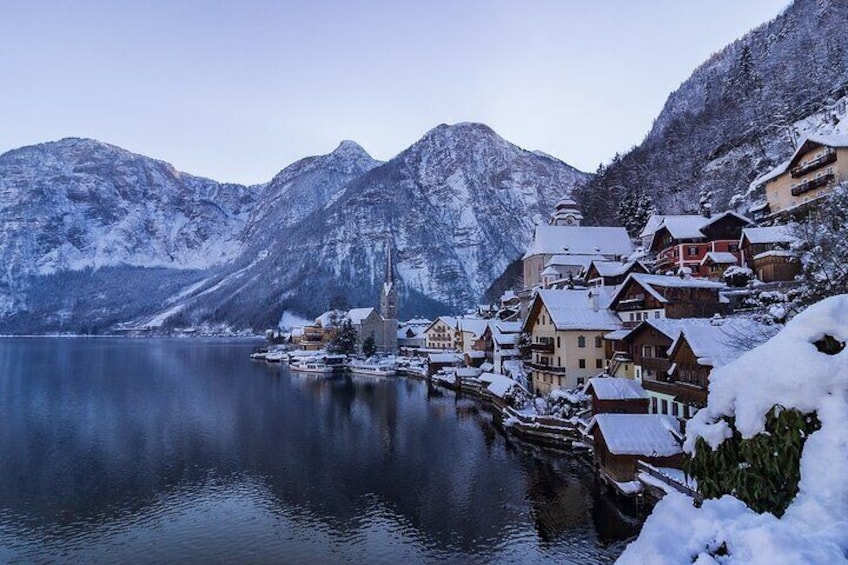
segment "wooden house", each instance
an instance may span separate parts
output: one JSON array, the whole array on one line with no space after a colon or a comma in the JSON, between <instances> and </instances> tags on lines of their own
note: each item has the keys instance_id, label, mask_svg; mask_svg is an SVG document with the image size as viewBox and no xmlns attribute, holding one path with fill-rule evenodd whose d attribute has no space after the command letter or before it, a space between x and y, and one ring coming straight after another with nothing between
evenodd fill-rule
<instances>
[{"instance_id":1,"label":"wooden house","mask_svg":"<svg viewBox=\"0 0 848 565\"><path fill-rule=\"evenodd\" d=\"M724 284L707 280L669 276L634 273L629 275L611 299L609 308L615 312L626 326L635 327L639 322L650 319L700 317L709 317L717 313L722 313L727 310L727 306L720 296L719 291L725 288Z\"/></svg>"},{"instance_id":2,"label":"wooden house","mask_svg":"<svg viewBox=\"0 0 848 565\"><path fill-rule=\"evenodd\" d=\"M645 265L639 261L629 261L625 262L615 261L592 261L581 277L587 285L613 286L622 284L628 275L632 273L650 273Z\"/></svg>"},{"instance_id":3,"label":"wooden house","mask_svg":"<svg viewBox=\"0 0 848 565\"><path fill-rule=\"evenodd\" d=\"M594 462L602 480L617 483L620 490L627 490L624 484L636 480L638 460L659 467L681 468L683 459L678 424L675 419L655 414L599 414L592 419L587 431L593 437L594 449Z\"/></svg>"},{"instance_id":4,"label":"wooden house","mask_svg":"<svg viewBox=\"0 0 848 565\"><path fill-rule=\"evenodd\" d=\"M600 376L589 379L583 392L592 398L592 415L608 413L646 414L649 410L649 396L639 383L629 379L604 376Z\"/></svg>"},{"instance_id":5,"label":"wooden house","mask_svg":"<svg viewBox=\"0 0 848 565\"><path fill-rule=\"evenodd\" d=\"M791 281L801 272L801 264L791 248L798 238L791 234L786 226L771 226L771 227L744 228L740 241L740 251L743 264L752 270L757 279L762 282Z\"/></svg>"}]
</instances>

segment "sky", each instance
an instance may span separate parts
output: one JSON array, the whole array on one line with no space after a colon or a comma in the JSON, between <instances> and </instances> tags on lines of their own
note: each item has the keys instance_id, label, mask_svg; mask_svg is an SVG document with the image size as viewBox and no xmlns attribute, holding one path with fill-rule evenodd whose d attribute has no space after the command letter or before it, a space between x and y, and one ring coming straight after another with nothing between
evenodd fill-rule
<instances>
[{"instance_id":1,"label":"sky","mask_svg":"<svg viewBox=\"0 0 848 565\"><path fill-rule=\"evenodd\" d=\"M440 123L485 122L506 139L526 149L544 151L588 172L641 141L668 97L702 61L744 33L779 14L789 0L515 0L339 1L97 0L0 0L0 153L17 147L68 137L90 137L172 163L180 170L225 182L264 183L285 166L304 156L331 152L343 138L355 140L377 159L390 159Z\"/></svg>"}]
</instances>

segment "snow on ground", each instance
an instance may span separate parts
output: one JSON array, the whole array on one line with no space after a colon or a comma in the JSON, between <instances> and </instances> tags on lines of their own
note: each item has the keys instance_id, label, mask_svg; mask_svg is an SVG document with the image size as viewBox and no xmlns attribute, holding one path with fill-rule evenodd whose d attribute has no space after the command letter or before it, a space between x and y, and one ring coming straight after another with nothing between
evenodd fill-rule
<instances>
[{"instance_id":1,"label":"snow on ground","mask_svg":"<svg viewBox=\"0 0 848 565\"><path fill-rule=\"evenodd\" d=\"M697 438L702 437L714 448L733 433L721 416L735 416L735 425L744 438L750 438L764 430L766 414L776 405L808 412L816 411L823 427L808 438L802 453L799 493L780 520L770 513L758 514L733 496L707 500L697 509L685 495L670 493L656 507L646 522L638 539L629 546L619 560L621 564L732 563L772 564L821 563L846 563L848 553L848 446L848 349L831 356L818 350L814 344L826 334L841 342L848 341L848 295L840 295L822 301L798 315L774 338L711 374L707 407L696 414L687 427L686 451L692 452Z\"/></svg>"}]
</instances>

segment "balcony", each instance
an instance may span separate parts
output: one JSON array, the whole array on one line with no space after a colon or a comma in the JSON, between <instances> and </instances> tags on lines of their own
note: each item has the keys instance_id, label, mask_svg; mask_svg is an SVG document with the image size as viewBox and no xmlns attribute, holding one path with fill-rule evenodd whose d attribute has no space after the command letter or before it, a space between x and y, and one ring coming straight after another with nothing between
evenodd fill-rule
<instances>
[{"instance_id":1,"label":"balcony","mask_svg":"<svg viewBox=\"0 0 848 565\"><path fill-rule=\"evenodd\" d=\"M557 367L549 365L537 363L529 362L524 364L533 370L563 375L567 372L565 367Z\"/></svg>"},{"instance_id":2,"label":"balcony","mask_svg":"<svg viewBox=\"0 0 848 565\"><path fill-rule=\"evenodd\" d=\"M790 173L792 178L797 178L802 176L809 172L818 168L834 162L837 160L836 150L830 149L823 155L806 163L802 163L791 169Z\"/></svg>"},{"instance_id":3,"label":"balcony","mask_svg":"<svg viewBox=\"0 0 848 565\"><path fill-rule=\"evenodd\" d=\"M629 311L640 310L645 309L645 294L640 294L630 298L624 299L619 301L616 310L619 311Z\"/></svg>"},{"instance_id":4,"label":"balcony","mask_svg":"<svg viewBox=\"0 0 848 565\"><path fill-rule=\"evenodd\" d=\"M645 357L643 356L640 361L643 369L653 370L659 372L667 372L670 367L670 362L667 358L649 357Z\"/></svg>"},{"instance_id":5,"label":"balcony","mask_svg":"<svg viewBox=\"0 0 848 565\"><path fill-rule=\"evenodd\" d=\"M835 174L829 173L803 182L791 188L791 192L792 196L797 196L815 189L829 184L835 180Z\"/></svg>"},{"instance_id":6,"label":"balcony","mask_svg":"<svg viewBox=\"0 0 848 565\"><path fill-rule=\"evenodd\" d=\"M552 354L554 351L554 343L531 343L531 351Z\"/></svg>"}]
</instances>

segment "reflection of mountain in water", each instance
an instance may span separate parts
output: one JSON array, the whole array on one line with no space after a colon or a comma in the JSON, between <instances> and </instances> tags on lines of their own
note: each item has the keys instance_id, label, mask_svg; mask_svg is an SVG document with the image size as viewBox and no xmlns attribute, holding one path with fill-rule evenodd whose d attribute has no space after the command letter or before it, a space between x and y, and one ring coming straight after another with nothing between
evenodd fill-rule
<instances>
[{"instance_id":1,"label":"reflection of mountain in water","mask_svg":"<svg viewBox=\"0 0 848 565\"><path fill-rule=\"evenodd\" d=\"M78 340L16 340L0 344L0 408L5 422L0 431L0 509L0 531L22 527L69 536L131 518L174 512L161 506L163 500L179 500L191 508L197 496L223 496L247 487L257 498L249 502L285 523L277 528L298 528L297 535L307 538L318 527L337 544L359 543L365 532L379 530L382 536L414 537L420 551L434 551L444 556L513 551L530 543L540 555L563 555L578 537L597 555L603 555L591 522L592 499L586 472L555 458L535 458L506 441L474 404L450 394L434 395L424 383L407 380L379 380L288 375L287 369L246 361L249 345L186 341ZM224 512L211 504L207 520L227 521Z\"/></svg>"}]
</instances>

